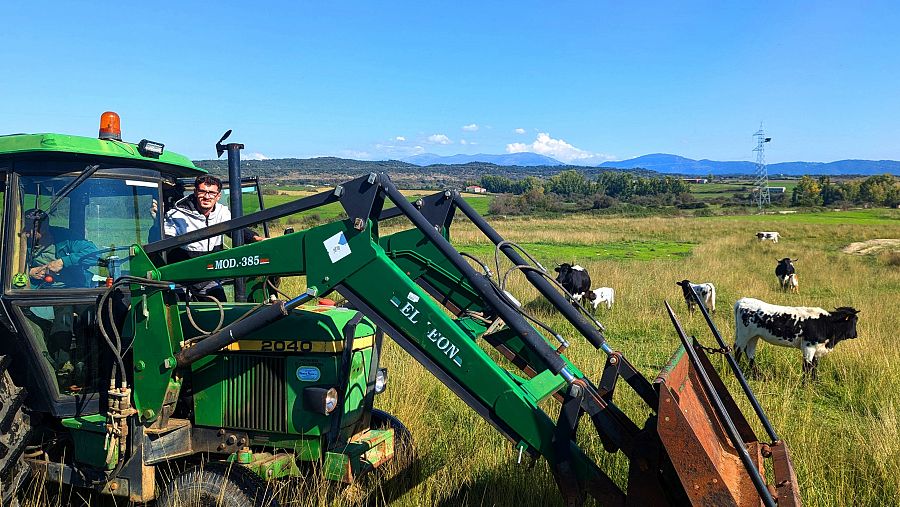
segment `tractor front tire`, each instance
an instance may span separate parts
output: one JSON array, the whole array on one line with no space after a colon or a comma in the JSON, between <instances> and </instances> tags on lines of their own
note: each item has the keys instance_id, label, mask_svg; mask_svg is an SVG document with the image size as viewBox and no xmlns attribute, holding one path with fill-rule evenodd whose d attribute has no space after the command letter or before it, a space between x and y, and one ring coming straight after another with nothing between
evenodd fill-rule
<instances>
[{"instance_id":1,"label":"tractor front tire","mask_svg":"<svg viewBox=\"0 0 900 507\"><path fill-rule=\"evenodd\" d=\"M394 452L395 460L401 469L406 469L411 467L417 461L416 451L413 438L410 432L400 420L394 416L381 410L373 408L371 414L371 428L375 429L392 428L394 431Z\"/></svg>"},{"instance_id":2,"label":"tractor front tire","mask_svg":"<svg viewBox=\"0 0 900 507\"><path fill-rule=\"evenodd\" d=\"M164 488L156 503L157 507L279 507L279 503L264 481L241 465L216 462L212 462L191 468L174 477Z\"/></svg>"}]
</instances>

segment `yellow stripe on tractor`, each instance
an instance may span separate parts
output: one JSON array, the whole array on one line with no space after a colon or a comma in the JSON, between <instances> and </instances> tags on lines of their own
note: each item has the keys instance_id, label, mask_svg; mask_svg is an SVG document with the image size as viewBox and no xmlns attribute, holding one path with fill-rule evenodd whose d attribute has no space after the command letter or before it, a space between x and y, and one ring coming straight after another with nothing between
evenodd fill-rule
<instances>
[{"instance_id":1,"label":"yellow stripe on tractor","mask_svg":"<svg viewBox=\"0 0 900 507\"><path fill-rule=\"evenodd\" d=\"M333 353L344 351L344 341L314 341L292 340L239 340L225 347L221 350L244 352L279 352L283 351L317 353ZM374 337L370 336L358 338L353 341L353 351L373 347Z\"/></svg>"}]
</instances>

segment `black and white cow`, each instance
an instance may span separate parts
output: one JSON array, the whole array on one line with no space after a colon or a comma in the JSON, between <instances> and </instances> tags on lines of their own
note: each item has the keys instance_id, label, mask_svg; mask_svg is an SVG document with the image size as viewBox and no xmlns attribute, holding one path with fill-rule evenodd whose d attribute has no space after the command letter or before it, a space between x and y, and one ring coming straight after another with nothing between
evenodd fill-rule
<instances>
[{"instance_id":1,"label":"black and white cow","mask_svg":"<svg viewBox=\"0 0 900 507\"><path fill-rule=\"evenodd\" d=\"M573 265L566 263L562 263L554 269L558 273L556 279L570 294L577 297L576 301L583 297L590 301L594 300L596 296L591 290L591 280L589 275L585 269L579 265Z\"/></svg>"},{"instance_id":2,"label":"black and white cow","mask_svg":"<svg viewBox=\"0 0 900 507\"><path fill-rule=\"evenodd\" d=\"M799 259L791 259L787 257L777 261L778 263L775 269L775 274L779 281L782 290L787 290L790 282L790 275L795 274L795 269L793 263Z\"/></svg>"},{"instance_id":3,"label":"black and white cow","mask_svg":"<svg viewBox=\"0 0 900 507\"><path fill-rule=\"evenodd\" d=\"M778 232L772 231L763 231L755 233L757 238L760 242L766 240L772 241L774 243L778 243L780 235Z\"/></svg>"},{"instance_id":4,"label":"black and white cow","mask_svg":"<svg viewBox=\"0 0 900 507\"><path fill-rule=\"evenodd\" d=\"M710 283L695 284L691 283L687 280L683 280L675 283L682 288L684 298L690 313L693 313L696 303L689 291L692 289L697 293L707 309L711 312L715 312L716 291L714 285Z\"/></svg>"},{"instance_id":5,"label":"black and white cow","mask_svg":"<svg viewBox=\"0 0 900 507\"><path fill-rule=\"evenodd\" d=\"M734 305L736 330L734 347L735 357L738 361L742 353L747 355L751 371L755 369L755 350L759 338L776 345L799 348L803 355L803 370L805 376L809 372L814 380L819 358L832 351L840 341L857 337L856 325L859 311L850 307L838 307L832 313L818 307L793 307L773 305L753 298L742 298Z\"/></svg>"},{"instance_id":6,"label":"black and white cow","mask_svg":"<svg viewBox=\"0 0 900 507\"><path fill-rule=\"evenodd\" d=\"M591 302L593 306L593 310L596 311L597 307L602 303L606 303L607 309L610 310L615 301L615 292L613 288L609 287L602 287L591 290L595 296ZM573 299L580 302L582 295L573 295Z\"/></svg>"}]
</instances>

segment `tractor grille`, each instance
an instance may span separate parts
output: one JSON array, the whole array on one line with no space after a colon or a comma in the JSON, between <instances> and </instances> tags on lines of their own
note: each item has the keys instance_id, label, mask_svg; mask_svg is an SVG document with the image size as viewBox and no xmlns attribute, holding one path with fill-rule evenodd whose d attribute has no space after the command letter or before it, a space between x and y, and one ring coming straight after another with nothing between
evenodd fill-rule
<instances>
[{"instance_id":1,"label":"tractor grille","mask_svg":"<svg viewBox=\"0 0 900 507\"><path fill-rule=\"evenodd\" d=\"M224 365L224 426L231 428L281 433L287 433L287 421L285 411L285 368L284 359L243 354L222 354Z\"/></svg>"}]
</instances>

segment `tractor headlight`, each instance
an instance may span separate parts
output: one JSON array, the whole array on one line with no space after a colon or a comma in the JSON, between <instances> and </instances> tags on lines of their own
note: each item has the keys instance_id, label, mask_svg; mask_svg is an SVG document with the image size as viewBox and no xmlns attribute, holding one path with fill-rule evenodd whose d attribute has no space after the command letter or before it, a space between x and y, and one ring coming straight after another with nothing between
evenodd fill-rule
<instances>
[{"instance_id":1,"label":"tractor headlight","mask_svg":"<svg viewBox=\"0 0 900 507\"><path fill-rule=\"evenodd\" d=\"M164 144L152 141L143 138L138 144L138 151L142 156L150 158L159 158L162 154L164 150Z\"/></svg>"},{"instance_id":2,"label":"tractor headlight","mask_svg":"<svg viewBox=\"0 0 900 507\"><path fill-rule=\"evenodd\" d=\"M385 390L387 381L388 374L386 368L379 368L376 373L375 380L375 384L374 388L376 394L380 394Z\"/></svg>"},{"instance_id":3,"label":"tractor headlight","mask_svg":"<svg viewBox=\"0 0 900 507\"><path fill-rule=\"evenodd\" d=\"M327 390L324 401L324 413L327 415L334 411L337 406L338 402L338 394L336 389L333 387Z\"/></svg>"},{"instance_id":4,"label":"tractor headlight","mask_svg":"<svg viewBox=\"0 0 900 507\"><path fill-rule=\"evenodd\" d=\"M306 409L320 413L324 415L328 415L336 409L338 405L338 393L335 387L328 388L320 387L307 387L303 391Z\"/></svg>"}]
</instances>

